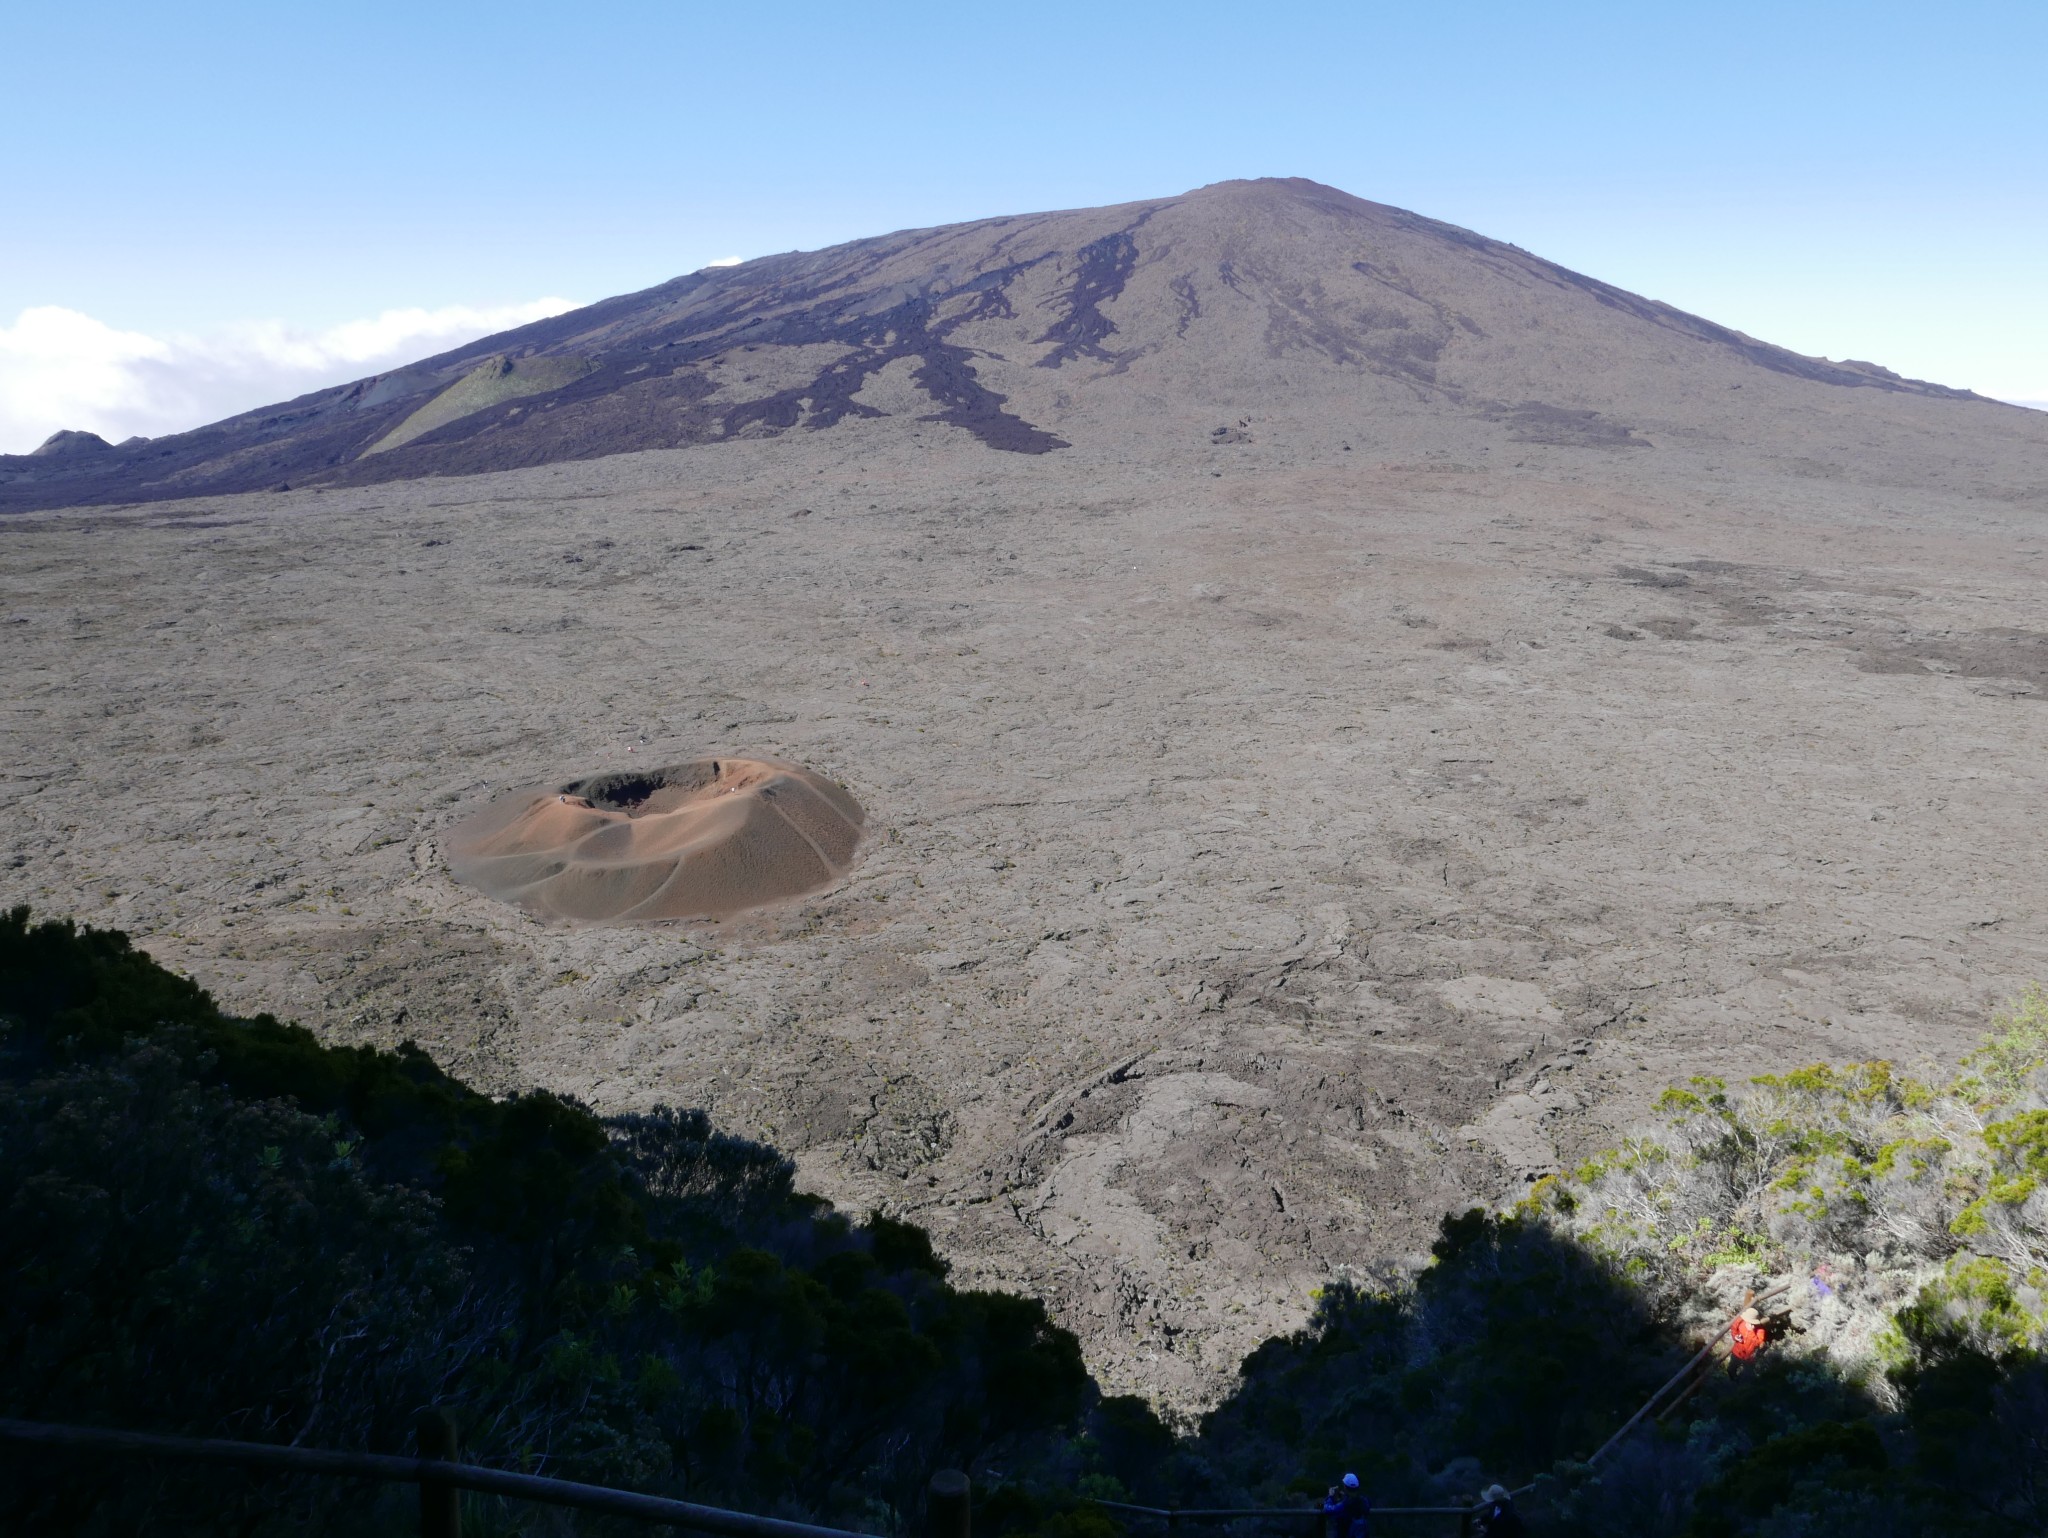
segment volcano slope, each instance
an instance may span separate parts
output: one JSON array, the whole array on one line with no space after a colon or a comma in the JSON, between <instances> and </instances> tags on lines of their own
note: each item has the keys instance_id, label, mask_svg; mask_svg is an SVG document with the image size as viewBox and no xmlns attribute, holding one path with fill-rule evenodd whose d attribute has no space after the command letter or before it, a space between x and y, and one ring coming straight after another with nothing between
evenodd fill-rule
<instances>
[{"instance_id":1,"label":"volcano slope","mask_svg":"<svg viewBox=\"0 0 2048 1538\"><path fill-rule=\"evenodd\" d=\"M1051 1300L1109 1383L1187 1406L1213 1399L1250 1345L1305 1318L1316 1285L1410 1262L1448 1207L1499 1198L1627 1125L1673 1077L1764 1072L1822 1057L1949 1058L1975 1040L1990 1002L2045 966L2048 417L1770 348L1452 228L1302 183L1227 183L1176 200L916 233L679 280L356 388L174 439L162 474L116 448L8 484L13 507L90 496L125 502L0 519L7 676L0 899L121 926L235 1006L288 1008L335 1040L418 1040L454 1071L493 1089L545 1083L610 1110L687 1103L792 1151L814 1190L925 1222L966 1280L1000 1280ZM866 814L851 872L826 893L724 919L655 928L554 927L449 879L443 836L507 791L714 757L793 762L842 784Z\"/></svg>"}]
</instances>

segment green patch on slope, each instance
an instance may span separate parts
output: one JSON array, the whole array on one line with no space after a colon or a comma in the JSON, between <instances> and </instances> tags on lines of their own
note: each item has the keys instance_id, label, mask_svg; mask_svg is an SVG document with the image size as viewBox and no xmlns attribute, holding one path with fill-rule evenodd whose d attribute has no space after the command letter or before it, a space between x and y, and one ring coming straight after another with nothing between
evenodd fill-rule
<instances>
[{"instance_id":1,"label":"green patch on slope","mask_svg":"<svg viewBox=\"0 0 2048 1538\"><path fill-rule=\"evenodd\" d=\"M397 448L441 427L482 410L513 399L545 393L569 384L590 371L592 365L582 357L512 357L501 355L490 358L432 398L358 457L367 457Z\"/></svg>"}]
</instances>

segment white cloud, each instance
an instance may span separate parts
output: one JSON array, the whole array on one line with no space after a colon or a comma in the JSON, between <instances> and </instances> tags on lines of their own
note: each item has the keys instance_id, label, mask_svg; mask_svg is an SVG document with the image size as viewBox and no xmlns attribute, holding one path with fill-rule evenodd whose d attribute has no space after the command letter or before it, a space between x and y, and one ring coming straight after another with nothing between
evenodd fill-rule
<instances>
[{"instance_id":1,"label":"white cloud","mask_svg":"<svg viewBox=\"0 0 2048 1538\"><path fill-rule=\"evenodd\" d=\"M706 263L703 270L734 267L742 264L745 259L739 256L731 256Z\"/></svg>"},{"instance_id":2,"label":"white cloud","mask_svg":"<svg viewBox=\"0 0 2048 1538\"><path fill-rule=\"evenodd\" d=\"M110 441L182 431L266 404L398 366L483 336L574 309L570 299L548 298L507 306L396 309L315 332L278 321L250 321L207 336L122 331L78 311L50 305L24 309L11 327L0 325L0 453L27 453L61 427L94 431Z\"/></svg>"}]
</instances>

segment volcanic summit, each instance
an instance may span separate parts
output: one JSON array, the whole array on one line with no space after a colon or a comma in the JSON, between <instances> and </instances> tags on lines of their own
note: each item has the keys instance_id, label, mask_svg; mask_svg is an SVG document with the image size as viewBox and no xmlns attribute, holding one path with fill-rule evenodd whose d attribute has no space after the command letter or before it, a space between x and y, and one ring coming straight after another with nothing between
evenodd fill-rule
<instances>
[{"instance_id":1,"label":"volcanic summit","mask_svg":"<svg viewBox=\"0 0 2048 1538\"><path fill-rule=\"evenodd\" d=\"M1929 421L1871 406L1881 398L1982 404L1963 391L1901 378L1877 365L1808 358L1565 269L1500 241L1300 179L1218 183L1180 197L912 231L703 271L474 343L409 367L115 452L0 459L0 508L143 500L262 489L328 487L495 470L784 433L825 431L901 414L944 425L999 451L1033 456L1111 440L1146 455L1237 433L1243 416L1274 430L1332 433L1418 412L1498 427L1507 441L1616 449L1643 448L1665 435L1738 428L1753 449L1792 448L1829 392L1855 392L1861 407L1897 423Z\"/></svg>"}]
</instances>

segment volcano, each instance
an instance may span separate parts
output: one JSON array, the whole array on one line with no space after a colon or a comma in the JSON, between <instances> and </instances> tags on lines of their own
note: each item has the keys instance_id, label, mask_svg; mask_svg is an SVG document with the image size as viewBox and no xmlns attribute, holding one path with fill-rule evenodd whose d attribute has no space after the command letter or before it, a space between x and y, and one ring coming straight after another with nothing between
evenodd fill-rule
<instances>
[{"instance_id":1,"label":"volcano","mask_svg":"<svg viewBox=\"0 0 2048 1538\"><path fill-rule=\"evenodd\" d=\"M624 923L735 913L827 886L845 873L857 842L863 814L842 789L793 765L726 760L677 766L647 774L596 776L503 798L446 837L456 878L548 917L579 922Z\"/></svg>"},{"instance_id":2,"label":"volcano","mask_svg":"<svg viewBox=\"0 0 2048 1538\"><path fill-rule=\"evenodd\" d=\"M876 419L907 415L1025 456L1111 439L1148 458L1287 422L1327 437L1415 412L1502 428L1508 441L1627 451L1704 430L1766 448L1812 426L1785 419L1841 410L1843 395L1897 427L1950 432L1953 420L1913 409L1940 401L2013 426L2017 411L1866 363L1809 358L1579 274L1497 240L1305 180L1223 182L1181 196L1088 210L986 219L710 269L495 336L403 368L177 435L84 454L0 456L0 509L18 509L459 475L792 432L857 432Z\"/></svg>"}]
</instances>

